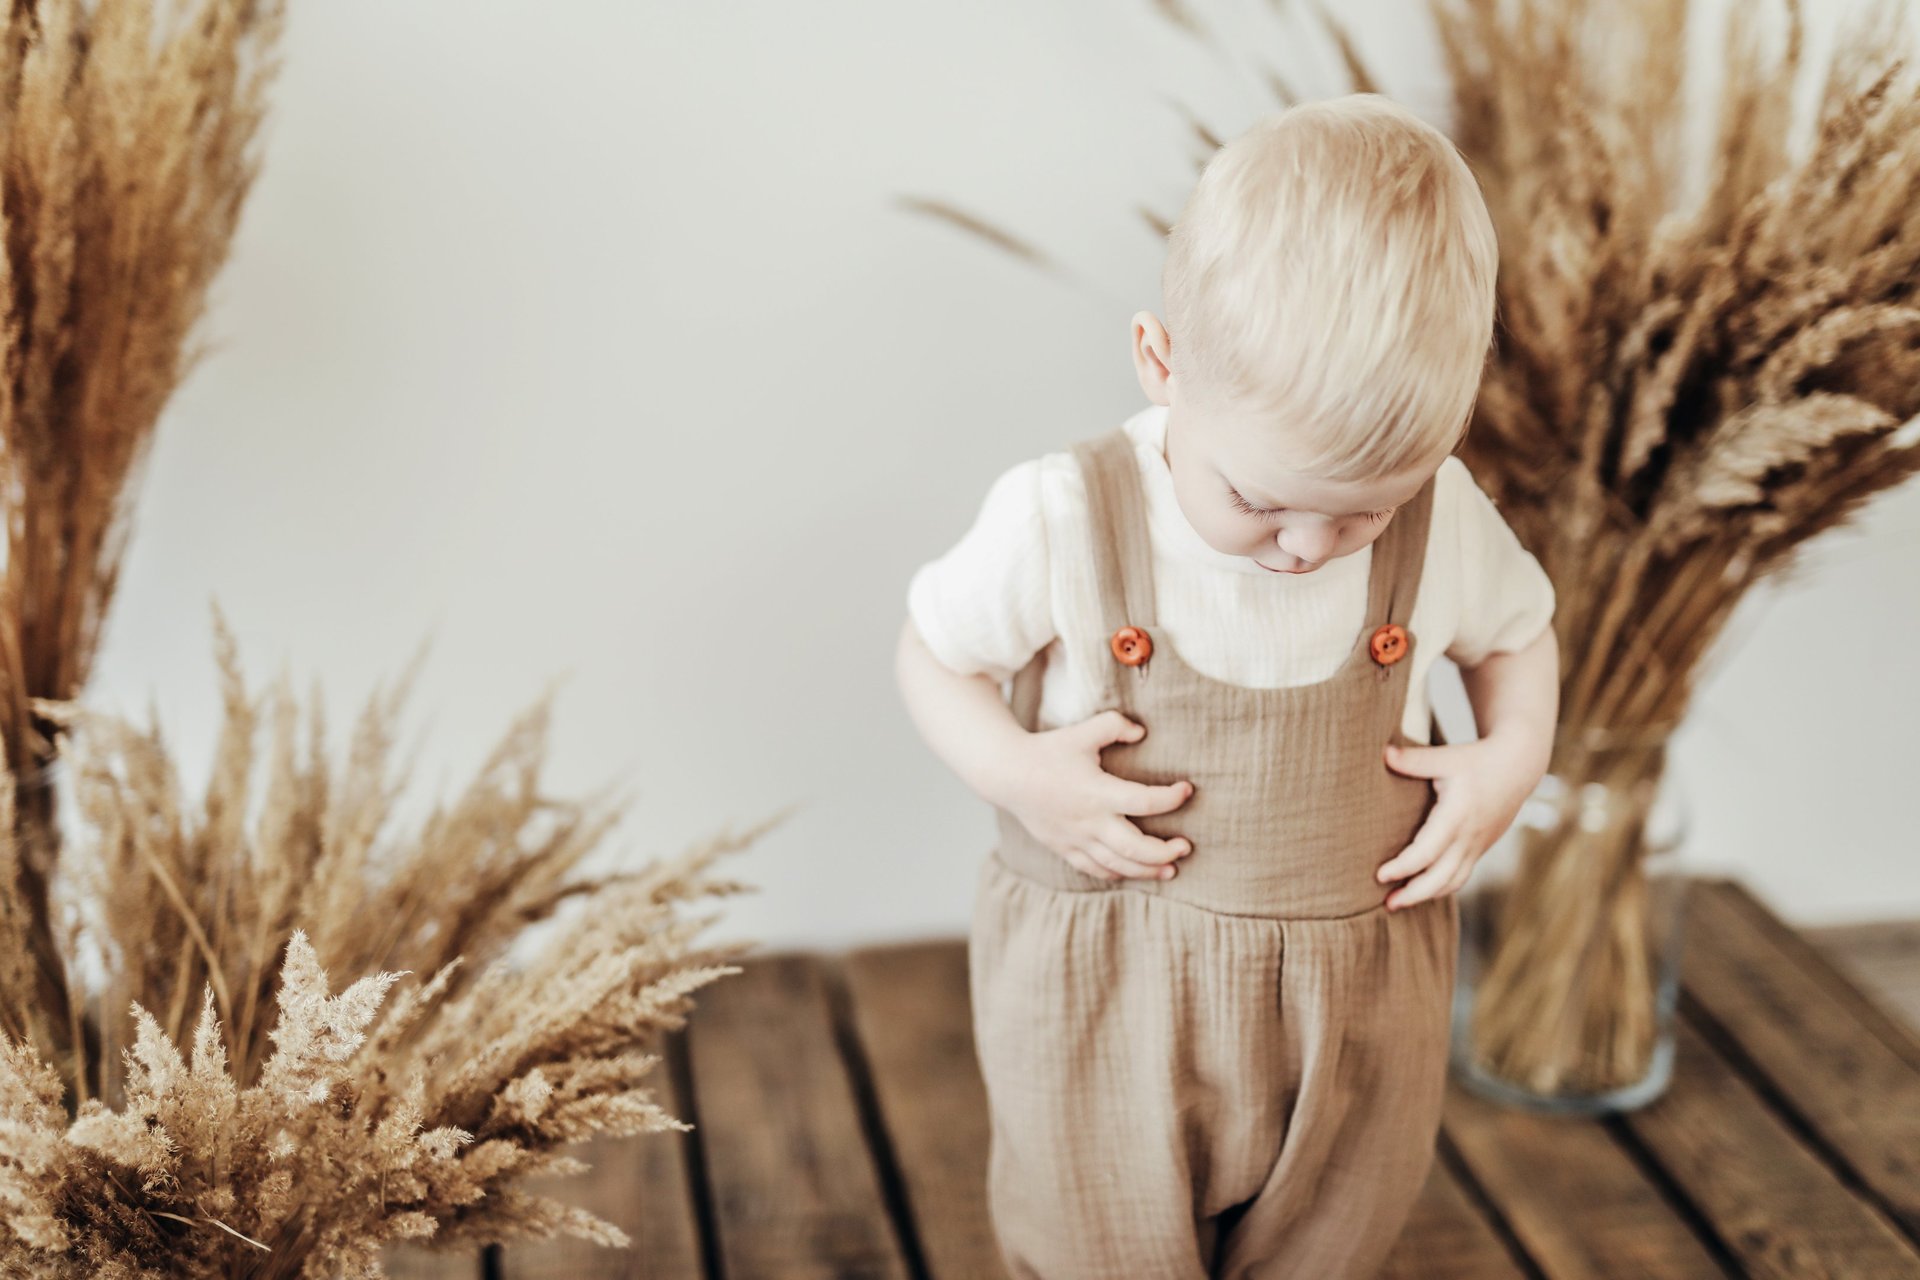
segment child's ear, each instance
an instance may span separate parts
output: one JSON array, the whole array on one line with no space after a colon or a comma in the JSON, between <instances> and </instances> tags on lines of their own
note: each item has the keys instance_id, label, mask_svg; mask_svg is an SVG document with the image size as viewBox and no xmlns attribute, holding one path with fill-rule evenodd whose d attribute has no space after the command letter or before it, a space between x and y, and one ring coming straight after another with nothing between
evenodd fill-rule
<instances>
[{"instance_id":1,"label":"child's ear","mask_svg":"<svg viewBox=\"0 0 1920 1280\"><path fill-rule=\"evenodd\" d=\"M1131 322L1130 339L1131 352L1142 391L1152 403L1163 406L1170 405L1173 376L1171 369L1171 340L1160 320L1148 309L1134 314Z\"/></svg>"}]
</instances>

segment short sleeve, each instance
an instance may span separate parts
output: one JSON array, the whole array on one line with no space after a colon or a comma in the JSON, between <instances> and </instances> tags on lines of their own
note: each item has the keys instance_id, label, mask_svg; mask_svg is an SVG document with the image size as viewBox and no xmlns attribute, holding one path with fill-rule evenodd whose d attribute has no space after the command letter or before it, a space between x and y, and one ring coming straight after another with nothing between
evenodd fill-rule
<instances>
[{"instance_id":1,"label":"short sleeve","mask_svg":"<svg viewBox=\"0 0 1920 1280\"><path fill-rule=\"evenodd\" d=\"M1040 492L1040 460L1034 458L1011 467L992 483L970 527L946 553L920 566L910 578L907 594L908 615L930 651L944 665L960 674L984 674L1004 683L1054 637L1046 530Z\"/></svg>"},{"instance_id":2,"label":"short sleeve","mask_svg":"<svg viewBox=\"0 0 1920 1280\"><path fill-rule=\"evenodd\" d=\"M1474 666L1495 652L1518 651L1534 641L1551 622L1556 600L1552 582L1535 557L1527 551L1462 461L1452 456L1443 467L1453 473L1450 479L1451 498L1457 517L1460 606L1457 631L1445 655L1462 666Z\"/></svg>"}]
</instances>

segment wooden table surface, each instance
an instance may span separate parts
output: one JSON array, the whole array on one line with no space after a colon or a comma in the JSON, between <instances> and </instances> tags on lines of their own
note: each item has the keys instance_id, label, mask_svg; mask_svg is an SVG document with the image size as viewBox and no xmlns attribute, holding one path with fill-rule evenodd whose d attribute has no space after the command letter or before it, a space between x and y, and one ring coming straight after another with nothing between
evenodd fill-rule
<instances>
[{"instance_id":1,"label":"wooden table surface","mask_svg":"<svg viewBox=\"0 0 1920 1280\"><path fill-rule=\"evenodd\" d=\"M1920 1037L1885 993L1869 994L1873 965L1920 959L1912 932L1867 929L1868 959L1856 966L1786 925L1736 881L1698 879L1690 890L1674 1082L1657 1102L1621 1117L1570 1119L1502 1109L1451 1083L1435 1167L1384 1277L1470 1280L1704 1277L1920 1277ZM569 1277L1000 1280L983 1194L987 1120L970 1034L964 940L867 948L840 955L765 953L700 991L691 1024L672 1040L656 1089L663 1106L696 1128L577 1146L594 1171L538 1188L616 1221L635 1241L623 1251L560 1238L447 1257L412 1246L389 1251L395 1277Z\"/></svg>"}]
</instances>

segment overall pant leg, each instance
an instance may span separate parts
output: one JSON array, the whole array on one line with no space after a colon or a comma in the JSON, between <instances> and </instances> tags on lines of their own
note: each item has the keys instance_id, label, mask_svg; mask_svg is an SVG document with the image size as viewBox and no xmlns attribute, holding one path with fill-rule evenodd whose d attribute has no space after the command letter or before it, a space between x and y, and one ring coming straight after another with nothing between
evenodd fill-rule
<instances>
[{"instance_id":1,"label":"overall pant leg","mask_svg":"<svg viewBox=\"0 0 1920 1280\"><path fill-rule=\"evenodd\" d=\"M1367 1280L1377 1274L1396 1242L1431 1170L1443 1104L1459 927L1457 898L1449 894L1391 914L1379 909L1349 919L1288 921L1283 1003L1292 1075L1299 1083L1290 1126L1263 1187L1222 1239L1214 1275L1221 1280Z\"/></svg>"},{"instance_id":2,"label":"overall pant leg","mask_svg":"<svg viewBox=\"0 0 1920 1280\"><path fill-rule=\"evenodd\" d=\"M1207 1280L1216 1250L1215 1216L1259 1189L1285 1124L1284 1108L1261 1101L1286 1050L1278 1018L1278 922L1223 916L1129 892L1074 892L1049 889L990 866L979 887L969 954L976 1047L988 1096L991 1122L987 1196L1001 1257L1012 1280Z\"/></svg>"}]
</instances>

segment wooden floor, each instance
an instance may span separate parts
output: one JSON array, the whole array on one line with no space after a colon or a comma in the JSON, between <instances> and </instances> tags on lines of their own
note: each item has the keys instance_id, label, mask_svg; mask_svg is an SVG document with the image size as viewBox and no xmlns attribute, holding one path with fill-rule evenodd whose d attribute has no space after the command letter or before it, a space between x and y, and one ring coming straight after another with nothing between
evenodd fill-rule
<instances>
[{"instance_id":1,"label":"wooden floor","mask_svg":"<svg viewBox=\"0 0 1920 1280\"><path fill-rule=\"evenodd\" d=\"M1595 1122L1502 1110L1451 1084L1436 1166L1385 1276L1475 1280L1756 1276L1857 1278L1920 1277L1920 1035L1896 1010L1920 995L1920 930L1892 927L1823 931L1821 943L1789 928L1736 882L1703 879L1689 896L1677 1065L1669 1092L1644 1110ZM396 1248L389 1269L399 1277L673 1277L991 1280L1002 1277L982 1199L987 1122L969 1029L964 941L952 940L835 955L765 954L698 993L694 1020L674 1041L660 1100L696 1129L578 1147L595 1171L543 1188L619 1223L636 1242L626 1251L568 1241L528 1242L455 1258Z\"/></svg>"}]
</instances>

